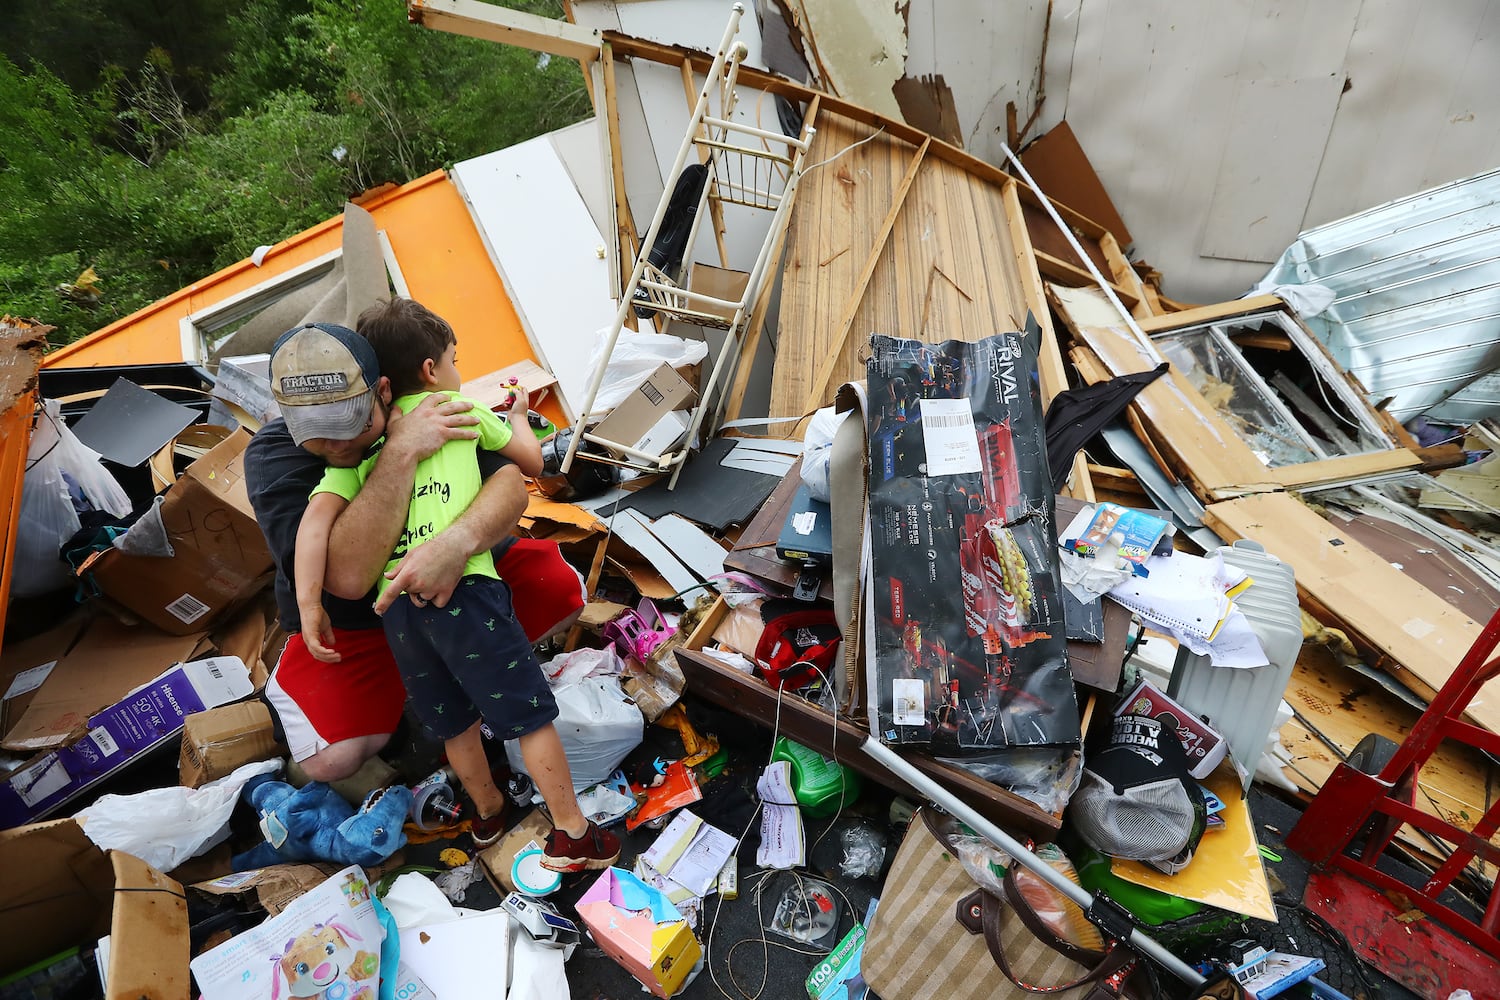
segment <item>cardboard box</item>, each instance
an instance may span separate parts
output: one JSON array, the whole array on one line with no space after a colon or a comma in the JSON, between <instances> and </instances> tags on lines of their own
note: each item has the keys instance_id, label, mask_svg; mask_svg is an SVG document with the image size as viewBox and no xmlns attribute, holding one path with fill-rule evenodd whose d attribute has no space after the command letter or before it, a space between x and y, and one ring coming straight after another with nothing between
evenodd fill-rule
<instances>
[{"instance_id":1,"label":"cardboard box","mask_svg":"<svg viewBox=\"0 0 1500 1000\"><path fill-rule=\"evenodd\" d=\"M686 438L690 422L688 413L681 410L675 410L663 415L652 428L632 445L636 450L651 454L664 454L677 448Z\"/></svg>"},{"instance_id":2,"label":"cardboard box","mask_svg":"<svg viewBox=\"0 0 1500 1000\"><path fill-rule=\"evenodd\" d=\"M78 571L107 597L163 631L180 635L202 630L269 583L274 565L250 506L244 481L243 452L251 436L241 428L191 465L167 491L159 513L174 554L170 557L131 555L113 548L93 554Z\"/></svg>"},{"instance_id":3,"label":"cardboard box","mask_svg":"<svg viewBox=\"0 0 1500 1000\"><path fill-rule=\"evenodd\" d=\"M76 945L91 945L106 933L112 938L106 968L106 1000L189 1000L189 925L182 885L131 855L102 851L89 841L76 821L67 819L0 832L0 871L7 873L0 883L0 910L12 932L0 936L0 970L18 970Z\"/></svg>"},{"instance_id":4,"label":"cardboard box","mask_svg":"<svg viewBox=\"0 0 1500 1000\"><path fill-rule=\"evenodd\" d=\"M229 774L242 765L282 755L287 751L276 740L269 708L262 701L250 701L222 706L188 716L185 721L179 764L180 785L195 788Z\"/></svg>"},{"instance_id":5,"label":"cardboard box","mask_svg":"<svg viewBox=\"0 0 1500 1000\"><path fill-rule=\"evenodd\" d=\"M668 364L663 363L648 378L593 429L592 433L605 440L619 444L633 445L647 435L664 417L695 395L693 388Z\"/></svg>"},{"instance_id":6,"label":"cardboard box","mask_svg":"<svg viewBox=\"0 0 1500 1000\"><path fill-rule=\"evenodd\" d=\"M68 802L180 733L187 716L248 696L252 690L247 668L236 657L215 657L177 665L148 684L127 694L121 701L88 719L85 731L70 743L32 759L0 781L0 831L43 819Z\"/></svg>"},{"instance_id":7,"label":"cardboard box","mask_svg":"<svg viewBox=\"0 0 1500 1000\"><path fill-rule=\"evenodd\" d=\"M12 751L32 752L59 747L78 735L90 716L122 699L127 693L152 680L174 664L204 656L212 646L205 635L171 636L149 626L127 626L106 617L95 620L67 653L60 657L42 684L32 694L24 711L17 712L0 745Z\"/></svg>"},{"instance_id":8,"label":"cardboard box","mask_svg":"<svg viewBox=\"0 0 1500 1000\"><path fill-rule=\"evenodd\" d=\"M24 715L50 673L83 632L85 621L80 614L73 614L62 624L26 639L6 644L0 658L0 735L8 732Z\"/></svg>"},{"instance_id":9,"label":"cardboard box","mask_svg":"<svg viewBox=\"0 0 1500 1000\"><path fill-rule=\"evenodd\" d=\"M629 972L654 995L667 999L678 992L702 956L702 949L690 927L663 893L647 885L631 873L612 866L579 899L576 910L600 948Z\"/></svg>"}]
</instances>

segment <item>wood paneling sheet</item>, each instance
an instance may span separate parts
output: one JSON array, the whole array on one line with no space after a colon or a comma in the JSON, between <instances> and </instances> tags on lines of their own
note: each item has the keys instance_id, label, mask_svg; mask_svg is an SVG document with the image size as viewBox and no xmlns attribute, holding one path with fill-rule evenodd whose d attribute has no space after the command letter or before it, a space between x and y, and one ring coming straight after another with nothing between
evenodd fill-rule
<instances>
[{"instance_id":1,"label":"wood paneling sheet","mask_svg":"<svg viewBox=\"0 0 1500 1000\"><path fill-rule=\"evenodd\" d=\"M1361 651L1419 695L1429 698L1442 686L1480 633L1482 626L1455 609L1286 492L1248 496L1207 506L1203 522L1227 541L1250 537L1293 568L1303 604L1320 610L1320 620L1342 626ZM1492 685L1471 703L1468 716L1493 732L1500 732L1500 694Z\"/></svg>"}]
</instances>

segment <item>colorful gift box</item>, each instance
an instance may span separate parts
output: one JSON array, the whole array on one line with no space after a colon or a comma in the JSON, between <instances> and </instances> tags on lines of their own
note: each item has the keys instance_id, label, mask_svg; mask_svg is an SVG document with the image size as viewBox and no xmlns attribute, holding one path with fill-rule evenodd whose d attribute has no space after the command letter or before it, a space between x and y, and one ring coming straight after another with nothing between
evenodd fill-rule
<instances>
[{"instance_id":1,"label":"colorful gift box","mask_svg":"<svg viewBox=\"0 0 1500 1000\"><path fill-rule=\"evenodd\" d=\"M668 998L680 991L702 956L701 947L688 924L666 896L627 871L611 866L579 900L576 909L597 944L657 997Z\"/></svg>"}]
</instances>

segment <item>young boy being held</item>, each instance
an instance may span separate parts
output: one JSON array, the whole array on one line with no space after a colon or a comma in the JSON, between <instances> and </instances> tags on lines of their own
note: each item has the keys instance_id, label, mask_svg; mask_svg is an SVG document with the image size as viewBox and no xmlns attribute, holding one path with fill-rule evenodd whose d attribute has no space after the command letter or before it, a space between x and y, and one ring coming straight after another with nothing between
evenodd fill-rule
<instances>
[{"instance_id":1,"label":"young boy being held","mask_svg":"<svg viewBox=\"0 0 1500 1000\"><path fill-rule=\"evenodd\" d=\"M486 722L498 738L517 739L526 766L548 806L555 828L547 841L542 864L559 871L605 868L619 856L619 839L586 820L578 806L561 740L554 727L557 705L512 608L510 588L498 575L487 550L470 558L462 581L444 607L435 606L419 593L399 595L384 614L384 627L414 713L434 737L443 740L449 763L472 802L476 818L470 828L477 846L488 846L502 835L505 798L493 782L480 728ZM405 530L388 564L386 577L392 576L403 555L457 520L478 493L481 483L475 448L495 451L516 463L524 475L537 475L542 463L540 448L527 423L527 397L522 390L509 408L510 423L476 404L478 440L452 440L418 466ZM455 396L462 382L456 367L456 337L447 322L412 300L398 298L372 307L359 317L355 350L370 350L389 383L383 403L408 413L433 391ZM310 501L297 535L295 574L304 641L315 656L336 663L321 599L331 525L359 491L374 462L373 456L354 468L329 468Z\"/></svg>"}]
</instances>

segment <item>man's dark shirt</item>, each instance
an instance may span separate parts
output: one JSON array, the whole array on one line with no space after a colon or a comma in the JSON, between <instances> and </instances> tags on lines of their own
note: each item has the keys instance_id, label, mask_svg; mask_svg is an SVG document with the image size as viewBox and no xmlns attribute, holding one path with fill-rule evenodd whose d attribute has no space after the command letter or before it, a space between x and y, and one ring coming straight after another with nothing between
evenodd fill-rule
<instances>
[{"instance_id":1,"label":"man's dark shirt","mask_svg":"<svg viewBox=\"0 0 1500 1000\"><path fill-rule=\"evenodd\" d=\"M245 461L246 483L250 502L276 566L275 594L282 628L290 634L301 630L299 615L294 576L296 535L313 490L321 480L326 467L324 461L295 444L283 420L277 419L265 425L255 434L247 448ZM352 601L324 593L323 603L333 627L344 629L381 628L381 620L372 607L378 591L373 587L364 597ZM488 476L509 461L494 453L479 451L481 473ZM511 544L509 538L493 549L497 561Z\"/></svg>"}]
</instances>

